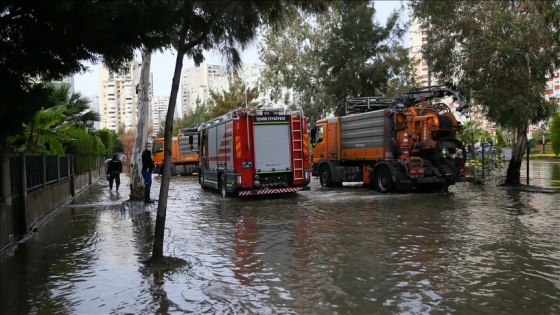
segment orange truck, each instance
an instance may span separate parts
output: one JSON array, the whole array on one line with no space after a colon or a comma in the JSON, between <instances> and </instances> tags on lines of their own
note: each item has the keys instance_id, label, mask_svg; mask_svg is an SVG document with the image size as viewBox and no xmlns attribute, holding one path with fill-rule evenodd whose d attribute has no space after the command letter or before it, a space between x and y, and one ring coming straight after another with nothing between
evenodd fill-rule
<instances>
[{"instance_id":1,"label":"orange truck","mask_svg":"<svg viewBox=\"0 0 560 315\"><path fill-rule=\"evenodd\" d=\"M172 138L171 173L173 176L180 175L192 175L197 172L198 166L198 143L197 128L189 128L184 131L179 133L177 136ZM152 145L152 159L157 164L153 173L162 174L161 166L163 165L164 157L164 138L156 138Z\"/></svg>"},{"instance_id":2,"label":"orange truck","mask_svg":"<svg viewBox=\"0 0 560 315\"><path fill-rule=\"evenodd\" d=\"M448 193L448 186L460 182L473 182L472 177L466 176L466 149L455 136L462 128L448 105L434 101L441 98L451 96L454 102L458 102L457 111L467 115L468 103L464 95L453 87L446 86L417 87L412 91L389 98L381 97L364 97L349 99L346 104L347 115L318 120L310 133L312 147L312 176L318 176L322 186L341 186L345 182L361 182L366 185L371 185L381 193L427 188L436 189L442 194Z\"/></svg>"}]
</instances>

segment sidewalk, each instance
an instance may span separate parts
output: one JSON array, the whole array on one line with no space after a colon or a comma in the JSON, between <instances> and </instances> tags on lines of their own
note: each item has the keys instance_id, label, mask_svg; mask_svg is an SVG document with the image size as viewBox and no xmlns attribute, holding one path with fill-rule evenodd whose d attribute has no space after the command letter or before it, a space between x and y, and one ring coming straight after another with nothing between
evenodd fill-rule
<instances>
[{"instance_id":1,"label":"sidewalk","mask_svg":"<svg viewBox=\"0 0 560 315\"><path fill-rule=\"evenodd\" d=\"M113 189L109 191L109 182L103 177L99 179L97 183L92 184L92 186L97 185L101 187L104 193L99 195L99 202L102 203L108 202L109 203L121 202L121 203L125 202L130 201L130 177L128 173L123 173L119 176L121 181L118 192L115 189L115 182L113 185ZM152 181L151 194L150 199L157 200L159 195L160 189L160 181L156 179L157 175L152 175L154 180ZM73 204L80 201L73 201L72 204ZM143 202L139 201L137 202L140 203L144 204ZM149 207L149 204L144 205ZM78 197L73 199L79 199Z\"/></svg>"}]
</instances>

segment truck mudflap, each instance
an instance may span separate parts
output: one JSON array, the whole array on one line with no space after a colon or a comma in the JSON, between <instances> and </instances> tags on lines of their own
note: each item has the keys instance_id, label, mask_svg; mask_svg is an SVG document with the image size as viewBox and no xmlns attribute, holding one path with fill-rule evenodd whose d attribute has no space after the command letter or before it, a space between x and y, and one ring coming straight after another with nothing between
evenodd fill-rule
<instances>
[{"instance_id":1,"label":"truck mudflap","mask_svg":"<svg viewBox=\"0 0 560 315\"><path fill-rule=\"evenodd\" d=\"M293 193L301 191L309 191L310 187L305 186L307 187L297 187L281 188L259 189L255 189L243 191L238 191L238 196L244 196L263 195L274 194Z\"/></svg>"}]
</instances>

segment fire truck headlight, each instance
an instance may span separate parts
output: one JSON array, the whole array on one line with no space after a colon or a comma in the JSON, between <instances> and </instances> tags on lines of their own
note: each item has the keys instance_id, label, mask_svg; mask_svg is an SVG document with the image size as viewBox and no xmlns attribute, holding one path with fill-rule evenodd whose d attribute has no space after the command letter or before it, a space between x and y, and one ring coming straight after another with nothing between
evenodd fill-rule
<instances>
[{"instance_id":1,"label":"fire truck headlight","mask_svg":"<svg viewBox=\"0 0 560 315\"><path fill-rule=\"evenodd\" d=\"M255 180L259 180L260 176L257 174L255 174L254 177Z\"/></svg>"},{"instance_id":2,"label":"fire truck headlight","mask_svg":"<svg viewBox=\"0 0 560 315\"><path fill-rule=\"evenodd\" d=\"M260 187L260 183L261 185L260 181L256 180L254 182L254 187Z\"/></svg>"}]
</instances>

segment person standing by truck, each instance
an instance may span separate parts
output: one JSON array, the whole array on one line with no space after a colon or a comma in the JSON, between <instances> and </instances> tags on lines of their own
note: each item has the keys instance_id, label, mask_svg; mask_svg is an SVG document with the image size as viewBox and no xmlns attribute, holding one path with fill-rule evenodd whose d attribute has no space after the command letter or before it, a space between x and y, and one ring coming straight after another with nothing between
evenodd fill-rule
<instances>
[{"instance_id":1,"label":"person standing by truck","mask_svg":"<svg viewBox=\"0 0 560 315\"><path fill-rule=\"evenodd\" d=\"M118 159L117 154L112 155L112 159L107 162L107 172L106 172L109 176L109 184L110 190L112 190L113 184L114 181L116 185L116 191L118 191L120 184L120 174L122 171L122 162Z\"/></svg>"},{"instance_id":2,"label":"person standing by truck","mask_svg":"<svg viewBox=\"0 0 560 315\"><path fill-rule=\"evenodd\" d=\"M152 171L155 165L152 159L152 155L150 150L146 146L146 149L142 153L142 167L141 172L145 182L144 201L146 203L154 203L154 201L150 199L150 192L152 181Z\"/></svg>"}]
</instances>

